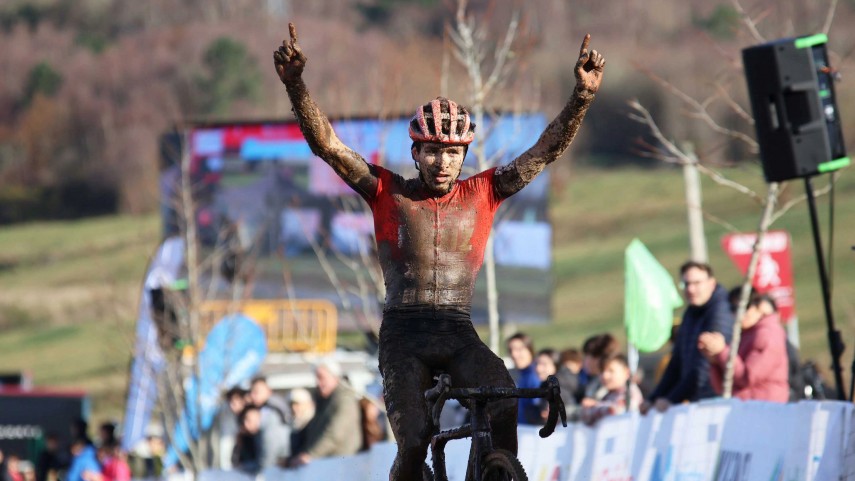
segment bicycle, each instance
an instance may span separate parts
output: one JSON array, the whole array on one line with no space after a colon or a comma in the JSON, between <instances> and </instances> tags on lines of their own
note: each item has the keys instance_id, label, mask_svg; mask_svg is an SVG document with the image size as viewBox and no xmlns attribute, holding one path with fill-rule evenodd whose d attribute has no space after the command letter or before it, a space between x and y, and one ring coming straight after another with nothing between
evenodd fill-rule
<instances>
[{"instance_id":1,"label":"bicycle","mask_svg":"<svg viewBox=\"0 0 855 481\"><path fill-rule=\"evenodd\" d=\"M444 448L449 441L471 437L472 441L466 477L467 481L503 480L512 481L527 481L527 476L520 462L514 454L506 450L494 448L492 444L491 430L486 409L488 403L496 400L512 398L546 398L549 404L549 413L546 423L538 433L543 439L553 433L559 416L563 426L567 427L565 407L560 397L560 388L556 377L548 376L544 387L527 389L495 387L459 388L452 388L450 374L440 374L436 385L424 394L432 420L434 429L431 441L433 481L448 481L446 470ZM470 422L459 427L442 431L439 424L439 418L446 399L455 399L461 401L468 401L471 418ZM425 465L426 478L428 469Z\"/></svg>"}]
</instances>

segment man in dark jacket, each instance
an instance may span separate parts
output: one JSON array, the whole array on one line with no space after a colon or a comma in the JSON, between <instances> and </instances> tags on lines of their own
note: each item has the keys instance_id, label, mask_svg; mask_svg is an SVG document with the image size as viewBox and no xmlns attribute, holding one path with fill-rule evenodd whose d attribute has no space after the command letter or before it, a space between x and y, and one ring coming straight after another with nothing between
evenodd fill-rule
<instances>
[{"instance_id":1,"label":"man in dark jacket","mask_svg":"<svg viewBox=\"0 0 855 481\"><path fill-rule=\"evenodd\" d=\"M689 306L684 313L673 347L671 359L659 383L640 410L646 413L652 406L661 412L667 410L670 405L687 401L693 402L705 398L715 397L715 393L710 383L709 374L710 368L708 360L702 355L698 348L698 339L701 332L719 332L724 336L726 343L730 344L734 320L731 310L726 289L717 283L711 267L705 263L690 261L682 265L680 271L682 284Z\"/></svg>"}]
</instances>

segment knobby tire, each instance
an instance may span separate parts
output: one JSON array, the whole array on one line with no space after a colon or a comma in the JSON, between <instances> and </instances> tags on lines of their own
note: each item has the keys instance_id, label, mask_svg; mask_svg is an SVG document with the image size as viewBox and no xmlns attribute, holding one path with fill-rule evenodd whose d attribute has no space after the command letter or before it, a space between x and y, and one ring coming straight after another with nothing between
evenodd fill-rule
<instances>
[{"instance_id":1,"label":"knobby tire","mask_svg":"<svg viewBox=\"0 0 855 481\"><path fill-rule=\"evenodd\" d=\"M517 457L507 450L497 449L484 456L482 468L482 477L481 481L528 481L527 475Z\"/></svg>"}]
</instances>

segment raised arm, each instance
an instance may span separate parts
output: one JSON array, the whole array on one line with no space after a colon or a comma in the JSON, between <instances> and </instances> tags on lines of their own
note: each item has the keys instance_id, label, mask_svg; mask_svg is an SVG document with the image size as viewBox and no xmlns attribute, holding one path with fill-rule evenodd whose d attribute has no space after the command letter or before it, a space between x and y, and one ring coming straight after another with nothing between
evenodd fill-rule
<instances>
[{"instance_id":1,"label":"raised arm","mask_svg":"<svg viewBox=\"0 0 855 481\"><path fill-rule=\"evenodd\" d=\"M580 126L587 110L592 102L602 80L605 62L604 57L595 50L588 52L590 35L585 35L575 67L576 86L570 98L561 112L547 127L533 146L514 160L496 170L495 177L496 190L499 195L506 197L514 194L530 183L546 166L561 156L570 145Z\"/></svg>"},{"instance_id":2,"label":"raised arm","mask_svg":"<svg viewBox=\"0 0 855 481\"><path fill-rule=\"evenodd\" d=\"M373 196L377 187L377 178L361 156L341 142L335 133L328 119L311 98L302 77L303 70L307 62L307 58L297 43L297 33L293 23L289 23L290 40L283 40L282 45L273 54L276 71L285 87L302 132L313 153L328 163L343 180L362 196L367 199Z\"/></svg>"}]
</instances>

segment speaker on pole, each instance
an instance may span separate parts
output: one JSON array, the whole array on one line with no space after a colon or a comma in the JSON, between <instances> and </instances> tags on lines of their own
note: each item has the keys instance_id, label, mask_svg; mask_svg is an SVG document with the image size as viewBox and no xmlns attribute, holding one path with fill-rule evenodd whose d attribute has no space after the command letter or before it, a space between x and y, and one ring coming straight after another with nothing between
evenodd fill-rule
<instances>
[{"instance_id":1,"label":"speaker on pole","mask_svg":"<svg viewBox=\"0 0 855 481\"><path fill-rule=\"evenodd\" d=\"M829 66L826 35L820 34L804 37L782 39L742 50L745 72L765 177L768 182L779 182L796 178L807 177L836 170L849 164L850 160L846 155L834 89L834 73Z\"/></svg>"}]
</instances>

